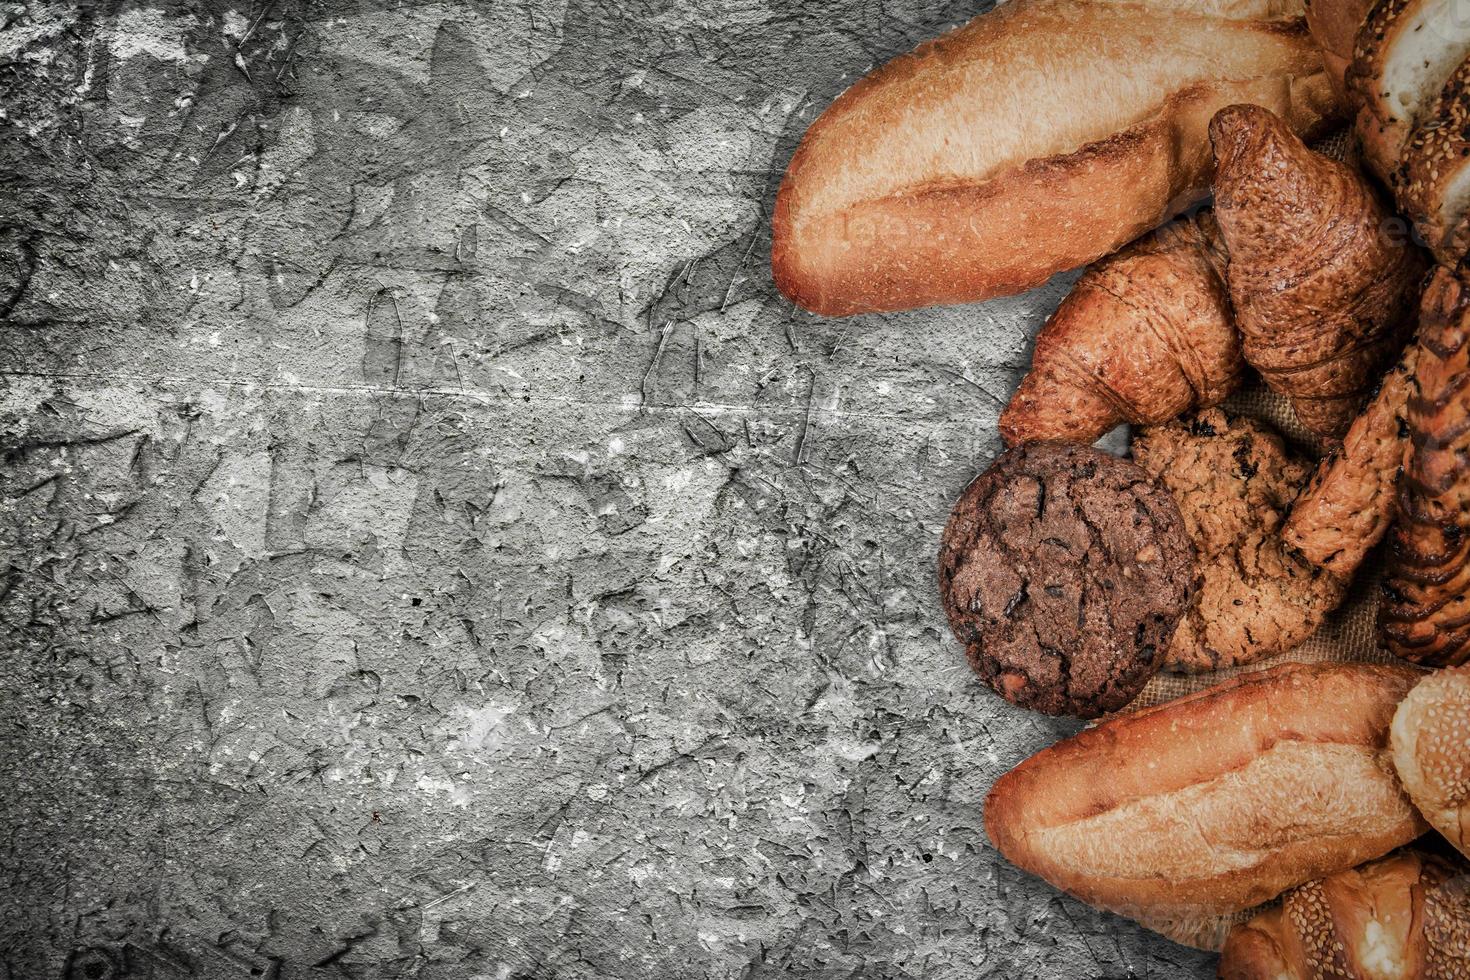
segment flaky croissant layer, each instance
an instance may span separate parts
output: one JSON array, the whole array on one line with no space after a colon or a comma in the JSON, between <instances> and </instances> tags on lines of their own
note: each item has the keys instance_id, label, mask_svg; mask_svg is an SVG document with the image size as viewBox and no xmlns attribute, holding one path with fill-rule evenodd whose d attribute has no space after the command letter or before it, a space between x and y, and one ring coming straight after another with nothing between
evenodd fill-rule
<instances>
[{"instance_id":1,"label":"flaky croissant layer","mask_svg":"<svg viewBox=\"0 0 1470 980\"><path fill-rule=\"evenodd\" d=\"M1355 169L1309 150L1278 118L1259 106L1237 105L1220 110L1209 126L1216 156L1215 214L1230 257L1227 278L1246 361L1258 369L1270 387L1288 397L1303 426L1330 442L1342 437L1384 369L1402 345L1426 262L1400 222Z\"/></svg>"}]
</instances>

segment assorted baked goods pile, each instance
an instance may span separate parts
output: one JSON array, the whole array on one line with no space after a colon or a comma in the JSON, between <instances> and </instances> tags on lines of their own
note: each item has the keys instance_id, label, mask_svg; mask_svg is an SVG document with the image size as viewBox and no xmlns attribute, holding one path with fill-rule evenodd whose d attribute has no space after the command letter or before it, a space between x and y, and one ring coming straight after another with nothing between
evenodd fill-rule
<instances>
[{"instance_id":1,"label":"assorted baked goods pile","mask_svg":"<svg viewBox=\"0 0 1470 980\"><path fill-rule=\"evenodd\" d=\"M1470 665L1470 511L1470 0L1202 0L1009 0L966 26L882 67L845 92L811 127L792 160L773 213L773 270L780 290L811 311L836 315L983 299L1033 286L1057 271L1091 262L1036 338L1031 367L998 420L1005 451L961 493L939 542L939 599L975 673L1000 696L1023 708L1100 721L1028 759L998 780L986 800L986 833L1004 857L1074 896L1190 944L1222 950L1222 977L1470 977ZM1370 570L1383 569L1377 617L1383 663L1290 662ZM1261 384L1285 403L1297 441L1225 404L1242 387ZM1139 709L1129 705L1159 672L1201 676L1196 693ZM1350 125L1346 161L1307 147L1343 119ZM1091 446L1122 423L1132 427L1128 460Z\"/></svg>"}]
</instances>

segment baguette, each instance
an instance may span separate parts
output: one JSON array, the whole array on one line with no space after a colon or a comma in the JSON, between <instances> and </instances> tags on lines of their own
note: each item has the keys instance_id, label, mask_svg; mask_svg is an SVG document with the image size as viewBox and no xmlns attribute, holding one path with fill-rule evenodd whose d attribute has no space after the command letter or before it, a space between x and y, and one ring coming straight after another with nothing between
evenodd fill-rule
<instances>
[{"instance_id":1,"label":"baguette","mask_svg":"<svg viewBox=\"0 0 1470 980\"><path fill-rule=\"evenodd\" d=\"M1298 133L1318 133L1337 107L1321 59L1300 17L1279 0L1140 0L1013 0L873 72L846 91L811 125L789 166L772 214L772 264L777 287L794 302L818 313L837 315L985 299L1030 288L1062 270L1086 264L1151 229L1205 195L1212 163L1206 129L1215 110L1232 103L1258 103L1275 111Z\"/></svg>"},{"instance_id":2,"label":"baguette","mask_svg":"<svg viewBox=\"0 0 1470 980\"><path fill-rule=\"evenodd\" d=\"M1146 922L1201 920L1250 908L1295 885L1369 861L1413 839L1426 829L1395 778L1388 756L1388 730L1395 707L1418 676L1413 667L1319 662L1287 664L1235 679L1177 701L1112 719L1042 751L998 780L986 801L985 822L990 839L1007 859L1088 903Z\"/></svg>"}]
</instances>

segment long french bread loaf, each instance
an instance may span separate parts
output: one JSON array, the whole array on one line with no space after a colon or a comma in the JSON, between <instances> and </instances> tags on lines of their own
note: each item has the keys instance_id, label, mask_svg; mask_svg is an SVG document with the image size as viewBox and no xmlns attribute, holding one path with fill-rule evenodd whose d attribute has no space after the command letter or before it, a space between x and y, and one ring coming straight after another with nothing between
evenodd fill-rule
<instances>
[{"instance_id":1,"label":"long french bread loaf","mask_svg":"<svg viewBox=\"0 0 1470 980\"><path fill-rule=\"evenodd\" d=\"M1204 196L1212 163L1206 128L1216 110L1231 103L1258 103L1281 115L1297 132L1314 133L1337 108L1321 59L1293 0L1010 0L969 24L883 66L848 89L812 124L790 164L774 208L772 261L776 284L791 299L812 311L834 315L984 299L1037 285L1056 272L1090 262L1145 232Z\"/></svg>"},{"instance_id":2,"label":"long french bread loaf","mask_svg":"<svg viewBox=\"0 0 1470 980\"><path fill-rule=\"evenodd\" d=\"M1419 835L1426 828L1393 774L1387 737L1395 706L1418 678L1416 670L1403 666L1321 663L1283 665L1236 679L1171 703L1112 719L1043 750L998 780L986 801L985 822L990 839L1011 862L1092 905L1151 923L1205 919L1252 907L1298 884L1371 860Z\"/></svg>"}]
</instances>

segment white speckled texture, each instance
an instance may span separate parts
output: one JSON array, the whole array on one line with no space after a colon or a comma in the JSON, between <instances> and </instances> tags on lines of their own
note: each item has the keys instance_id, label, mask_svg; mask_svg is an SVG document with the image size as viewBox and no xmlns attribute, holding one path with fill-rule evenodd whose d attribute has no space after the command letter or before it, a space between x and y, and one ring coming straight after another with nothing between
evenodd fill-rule
<instances>
[{"instance_id":1,"label":"white speckled texture","mask_svg":"<svg viewBox=\"0 0 1470 980\"><path fill-rule=\"evenodd\" d=\"M972 679L942 620L932 569L948 503L997 450L995 418L1063 284L982 306L829 322L797 313L772 290L766 219L781 169L813 114L867 68L974 12L944 0L772 0L600 2L138 4L0 5L0 543L5 650L0 716L0 978L549 978L1204 978L1213 960L1065 898L1001 862L981 830L981 799L997 775L1071 727L1006 705Z\"/></svg>"}]
</instances>

